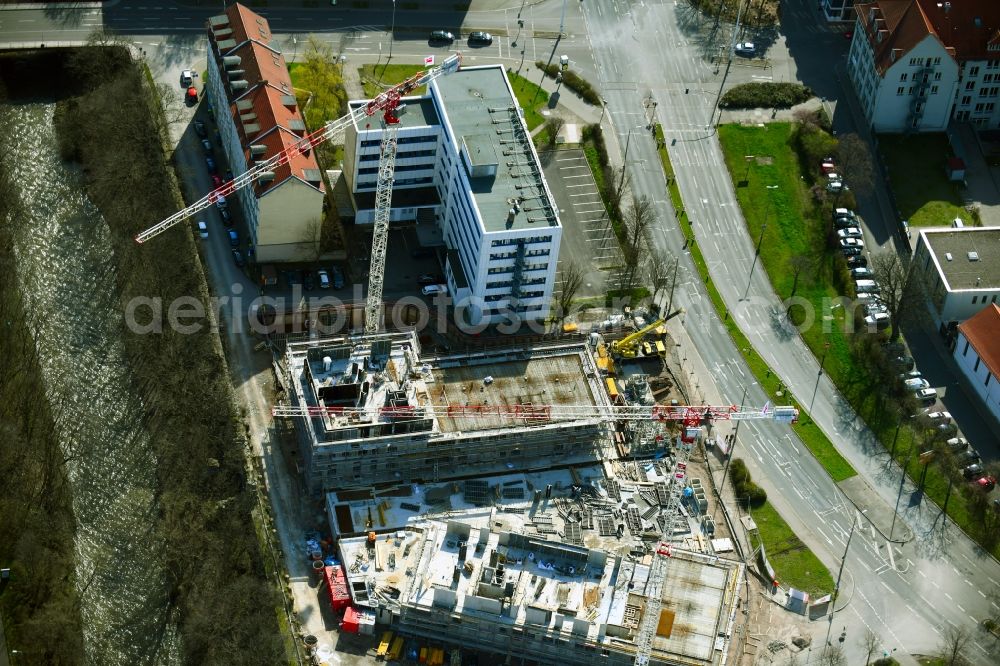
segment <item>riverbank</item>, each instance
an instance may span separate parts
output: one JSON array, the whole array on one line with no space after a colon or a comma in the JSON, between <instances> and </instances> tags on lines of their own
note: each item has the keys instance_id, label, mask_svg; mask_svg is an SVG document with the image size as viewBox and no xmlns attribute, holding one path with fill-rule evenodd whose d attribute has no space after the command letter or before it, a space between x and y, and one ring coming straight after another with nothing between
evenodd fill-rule
<instances>
[{"instance_id":1,"label":"riverbank","mask_svg":"<svg viewBox=\"0 0 1000 666\"><path fill-rule=\"evenodd\" d=\"M144 426L156 451L160 509L155 528L163 540L173 603L177 609L184 661L192 663L287 663L288 657L276 619L277 593L265 576L251 513L254 499L245 479L244 452L246 441L216 330L203 327L185 334L165 324L159 332L126 331L124 342L138 392L146 406ZM110 228L122 311L136 299L160 299L165 308L182 297L209 310L209 292L190 228L181 227L147 245L136 245L133 235L183 206L179 192L161 142L165 123L144 75L122 47L79 50L67 59L67 67L84 81L87 92L60 103L56 117L61 151L83 166L88 197L99 207Z\"/></svg>"},{"instance_id":2,"label":"riverbank","mask_svg":"<svg viewBox=\"0 0 1000 666\"><path fill-rule=\"evenodd\" d=\"M76 524L63 452L56 420L70 415L53 413L47 400L30 314L26 310L18 280L18 264L13 248L18 226L27 219L11 176L0 161L0 267L6 279L0 280L0 353L5 369L0 375L0 547L0 567L10 567L10 580L0 583L0 612L5 627L6 651L16 650L22 664L83 664L83 642L80 611L75 582L74 535ZM6 128L5 96L0 90L0 137Z\"/></svg>"}]
</instances>

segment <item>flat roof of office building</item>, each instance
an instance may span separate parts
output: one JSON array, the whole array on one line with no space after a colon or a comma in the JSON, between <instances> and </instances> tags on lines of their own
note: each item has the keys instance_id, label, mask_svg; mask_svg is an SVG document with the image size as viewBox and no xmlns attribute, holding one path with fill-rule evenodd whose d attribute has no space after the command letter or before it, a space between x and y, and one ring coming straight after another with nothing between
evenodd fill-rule
<instances>
[{"instance_id":1,"label":"flat roof of office building","mask_svg":"<svg viewBox=\"0 0 1000 666\"><path fill-rule=\"evenodd\" d=\"M509 87L502 65L465 68L436 79L431 85L436 87L456 144L467 149L473 166L496 164L495 175L469 178L471 187L486 232L531 229L541 230L559 225L557 210L546 185L530 138L519 118L519 106ZM508 214L516 202L518 211L512 217Z\"/></svg>"},{"instance_id":2,"label":"flat roof of office building","mask_svg":"<svg viewBox=\"0 0 1000 666\"><path fill-rule=\"evenodd\" d=\"M924 229L920 232L937 263L950 291L970 289L994 289L1000 286L1000 227L968 227L961 229Z\"/></svg>"},{"instance_id":3,"label":"flat roof of office building","mask_svg":"<svg viewBox=\"0 0 1000 666\"><path fill-rule=\"evenodd\" d=\"M418 97L413 96L402 98L401 107L397 112L400 119L400 129L439 125L440 122L432 100L428 97ZM370 129L375 130L381 129L382 112L378 111L369 118ZM369 100L351 100L349 104L351 112L366 104ZM365 131L365 122L361 121L356 129Z\"/></svg>"}]
</instances>

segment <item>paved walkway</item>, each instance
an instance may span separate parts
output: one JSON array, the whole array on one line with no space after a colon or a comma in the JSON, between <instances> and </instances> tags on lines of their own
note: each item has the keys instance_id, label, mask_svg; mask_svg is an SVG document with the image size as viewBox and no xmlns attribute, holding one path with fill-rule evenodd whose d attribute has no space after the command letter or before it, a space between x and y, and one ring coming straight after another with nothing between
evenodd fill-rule
<instances>
[{"instance_id":1,"label":"paved walkway","mask_svg":"<svg viewBox=\"0 0 1000 666\"><path fill-rule=\"evenodd\" d=\"M950 125L948 132L954 151L966 162L965 188L963 195L967 202L979 207L981 218L984 226L993 226L1000 225L1000 192L993 171L986 161L982 146L973 126L968 123Z\"/></svg>"}]
</instances>

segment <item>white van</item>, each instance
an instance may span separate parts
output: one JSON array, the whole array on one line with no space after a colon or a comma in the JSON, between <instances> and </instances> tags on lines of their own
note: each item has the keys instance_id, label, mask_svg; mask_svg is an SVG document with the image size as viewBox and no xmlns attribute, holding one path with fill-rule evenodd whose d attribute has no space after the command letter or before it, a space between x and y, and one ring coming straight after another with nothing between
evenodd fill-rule
<instances>
[{"instance_id":1,"label":"white van","mask_svg":"<svg viewBox=\"0 0 1000 666\"><path fill-rule=\"evenodd\" d=\"M200 238L204 239L208 239L208 231L206 223L203 221L198 221L197 225L200 237Z\"/></svg>"},{"instance_id":2,"label":"white van","mask_svg":"<svg viewBox=\"0 0 1000 666\"><path fill-rule=\"evenodd\" d=\"M868 293L879 292L880 290L877 284L874 280L866 279L855 280L855 289L857 293Z\"/></svg>"},{"instance_id":3,"label":"white van","mask_svg":"<svg viewBox=\"0 0 1000 666\"><path fill-rule=\"evenodd\" d=\"M439 294L448 294L447 286L442 284L433 284L422 287L422 294L425 296L431 296Z\"/></svg>"}]
</instances>

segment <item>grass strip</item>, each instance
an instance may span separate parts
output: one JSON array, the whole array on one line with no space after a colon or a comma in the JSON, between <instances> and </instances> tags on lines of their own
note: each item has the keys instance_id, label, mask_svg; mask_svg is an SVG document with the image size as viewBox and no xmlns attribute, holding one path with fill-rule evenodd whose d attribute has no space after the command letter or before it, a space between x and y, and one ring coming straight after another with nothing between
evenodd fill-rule
<instances>
[{"instance_id":1,"label":"grass strip","mask_svg":"<svg viewBox=\"0 0 1000 666\"><path fill-rule=\"evenodd\" d=\"M525 119L529 132L533 130L546 120L539 111L547 106L549 99L549 94L541 87L515 72L508 70L507 75L516 98L525 114Z\"/></svg>"},{"instance_id":2,"label":"grass strip","mask_svg":"<svg viewBox=\"0 0 1000 666\"><path fill-rule=\"evenodd\" d=\"M366 64L358 69L362 83L365 96L369 99L373 98L388 88L402 82L415 75L429 69L423 65L413 64L391 64L387 63L378 64ZM414 89L409 95L414 96L424 95L427 89L425 84Z\"/></svg>"},{"instance_id":3,"label":"grass strip","mask_svg":"<svg viewBox=\"0 0 1000 666\"><path fill-rule=\"evenodd\" d=\"M669 196L678 216L678 223L685 237L689 239L688 248L693 262L726 329L760 386L775 404L795 404L794 400L787 392L783 383L756 351L733 319L728 316L728 309L710 277L706 261L697 243L689 241L694 238L693 230L684 209L679 189L663 136L662 126L656 125L656 135L661 163L667 178ZM839 453L832 443L811 419L801 405L796 405L800 410L800 420L792 426L800 439L835 481L841 481L856 475L856 471Z\"/></svg>"},{"instance_id":4,"label":"grass strip","mask_svg":"<svg viewBox=\"0 0 1000 666\"><path fill-rule=\"evenodd\" d=\"M801 541L771 504L766 501L762 506L749 510L757 527L760 540L763 544L769 561L777 574L779 583L783 586L805 591L812 595L819 595L832 592L834 588L834 581L829 571L809 548Z\"/></svg>"}]
</instances>

